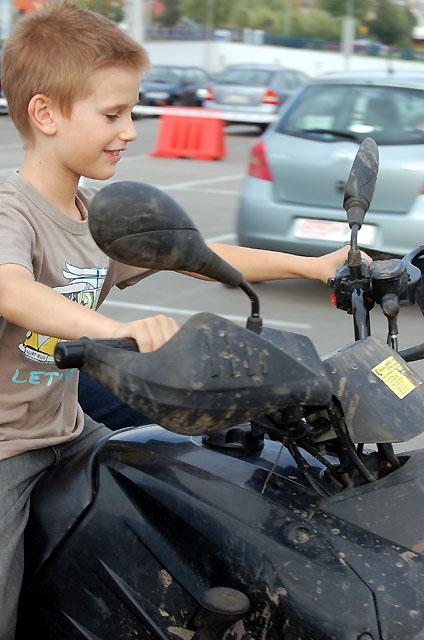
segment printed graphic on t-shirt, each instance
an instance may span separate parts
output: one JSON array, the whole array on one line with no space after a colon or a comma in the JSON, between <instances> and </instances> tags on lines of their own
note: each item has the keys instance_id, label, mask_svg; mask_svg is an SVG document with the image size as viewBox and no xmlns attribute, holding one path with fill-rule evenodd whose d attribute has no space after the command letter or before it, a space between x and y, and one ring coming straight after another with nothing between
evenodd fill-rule
<instances>
[{"instance_id":1,"label":"printed graphic on t-shirt","mask_svg":"<svg viewBox=\"0 0 424 640\"><path fill-rule=\"evenodd\" d=\"M107 269L103 267L99 267L81 268L65 263L66 268L62 272L65 278L69 280L69 283L63 286L55 287L53 289L71 300L88 307L92 310L96 308L102 286L106 276ZM18 346L25 358L35 362L50 363L54 363L54 349L60 339L28 331L25 340Z\"/></svg>"}]
</instances>

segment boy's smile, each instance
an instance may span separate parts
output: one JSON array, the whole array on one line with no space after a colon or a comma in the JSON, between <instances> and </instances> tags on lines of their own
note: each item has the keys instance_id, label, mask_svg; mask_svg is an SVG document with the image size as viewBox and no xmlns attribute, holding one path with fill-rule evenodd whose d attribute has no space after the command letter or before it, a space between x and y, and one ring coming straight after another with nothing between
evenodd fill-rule
<instances>
[{"instance_id":1,"label":"boy's smile","mask_svg":"<svg viewBox=\"0 0 424 640\"><path fill-rule=\"evenodd\" d=\"M120 154L121 152L126 150L126 148L122 148L122 149L113 150L109 149L106 149L105 152L111 160L111 161L115 163L119 162L120 158Z\"/></svg>"}]
</instances>

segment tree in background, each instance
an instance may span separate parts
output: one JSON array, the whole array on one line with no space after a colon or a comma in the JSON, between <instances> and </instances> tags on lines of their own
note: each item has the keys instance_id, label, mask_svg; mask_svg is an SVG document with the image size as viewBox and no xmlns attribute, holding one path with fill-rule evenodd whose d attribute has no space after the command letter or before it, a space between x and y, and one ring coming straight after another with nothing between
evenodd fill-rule
<instances>
[{"instance_id":1,"label":"tree in background","mask_svg":"<svg viewBox=\"0 0 424 640\"><path fill-rule=\"evenodd\" d=\"M318 0L317 6L321 9L327 12L333 16L342 17L346 15L348 7L348 3L347 0ZM363 22L372 8L373 4L372 0L352 0L351 5L352 5L353 15L359 23Z\"/></svg>"},{"instance_id":2,"label":"tree in background","mask_svg":"<svg viewBox=\"0 0 424 640\"><path fill-rule=\"evenodd\" d=\"M231 9L231 3L227 0L181 0L181 13L185 16L196 21L199 25L206 26L210 26L208 23L211 17L214 26L221 27L225 27L227 22L228 14ZM168 0L172 3L173 0Z\"/></svg>"},{"instance_id":3,"label":"tree in background","mask_svg":"<svg viewBox=\"0 0 424 640\"><path fill-rule=\"evenodd\" d=\"M123 5L121 0L79 0L78 4L98 13L99 13L118 23L122 22L124 18L124 12Z\"/></svg>"},{"instance_id":4,"label":"tree in background","mask_svg":"<svg viewBox=\"0 0 424 640\"><path fill-rule=\"evenodd\" d=\"M412 13L407 9L394 3L392 0L378 0L374 19L369 22L369 32L386 45L410 46L411 42L411 34L416 22Z\"/></svg>"},{"instance_id":5,"label":"tree in background","mask_svg":"<svg viewBox=\"0 0 424 640\"><path fill-rule=\"evenodd\" d=\"M297 10L295 6L295 0L181 0L181 9L183 14L204 26L207 21L208 12L213 5L213 25L218 28L239 29L247 28L256 29L263 29L271 33L281 35L286 32L287 20L290 19L290 24L294 23Z\"/></svg>"},{"instance_id":6,"label":"tree in background","mask_svg":"<svg viewBox=\"0 0 424 640\"><path fill-rule=\"evenodd\" d=\"M179 23L182 16L181 5L180 0L161 0L161 2L164 6L164 10L160 15L156 17L156 21L159 27L172 27Z\"/></svg>"},{"instance_id":7,"label":"tree in background","mask_svg":"<svg viewBox=\"0 0 424 640\"><path fill-rule=\"evenodd\" d=\"M346 15L349 0L316 0L309 11L302 11L299 0L160 0L165 9L161 15L156 17L155 21L158 26L173 27L185 19L204 27L239 29L247 28L264 30L275 35L314 38L336 40L340 38L342 18ZM368 27L370 36L390 45L409 46L412 29L415 23L413 15L406 7L400 6L393 0L351 0L351 5L357 24ZM114 1L119 5L121 0L81 0L88 4L101 7L107 3L110 7ZM370 22L366 21L372 9L375 16Z\"/></svg>"},{"instance_id":8,"label":"tree in background","mask_svg":"<svg viewBox=\"0 0 424 640\"><path fill-rule=\"evenodd\" d=\"M275 0L271 0L267 3L262 3L252 0L241 1L236 0L228 9L225 27L230 28L241 29L245 28L258 29L263 29L270 33L281 34L284 27L284 13L281 7L281 2L276 2Z\"/></svg>"},{"instance_id":9,"label":"tree in background","mask_svg":"<svg viewBox=\"0 0 424 640\"><path fill-rule=\"evenodd\" d=\"M341 18L331 15L328 11L320 9L314 9L309 12L305 13L298 12L297 19L293 21L293 35L301 37L322 39L329 40L339 40L341 31Z\"/></svg>"}]
</instances>

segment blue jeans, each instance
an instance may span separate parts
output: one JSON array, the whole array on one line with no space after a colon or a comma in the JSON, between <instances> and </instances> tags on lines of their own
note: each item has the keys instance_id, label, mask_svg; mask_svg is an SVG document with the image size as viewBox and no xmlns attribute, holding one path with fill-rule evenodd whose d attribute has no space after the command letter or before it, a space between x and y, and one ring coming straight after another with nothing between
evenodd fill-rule
<instances>
[{"instance_id":1,"label":"blue jeans","mask_svg":"<svg viewBox=\"0 0 424 640\"><path fill-rule=\"evenodd\" d=\"M95 445L99 439L111 433L103 425L95 423L86 416L84 429L77 438L58 445L28 451L0 461L0 640L14 640L17 610L24 565L24 532L28 519L31 493L34 487L48 469Z\"/></svg>"},{"instance_id":2,"label":"blue jeans","mask_svg":"<svg viewBox=\"0 0 424 640\"><path fill-rule=\"evenodd\" d=\"M80 372L78 395L78 400L85 414L89 415L95 421L103 424L110 429L114 430L126 427L150 424L155 421L150 419L146 416L134 410L120 400L112 393L106 389L99 383L82 372Z\"/></svg>"}]
</instances>

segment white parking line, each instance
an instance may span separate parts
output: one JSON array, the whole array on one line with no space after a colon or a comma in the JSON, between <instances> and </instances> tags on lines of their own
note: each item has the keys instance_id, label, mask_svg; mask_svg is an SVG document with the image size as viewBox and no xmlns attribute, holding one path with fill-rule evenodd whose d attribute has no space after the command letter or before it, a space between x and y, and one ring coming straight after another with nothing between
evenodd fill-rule
<instances>
[{"instance_id":1,"label":"white parking line","mask_svg":"<svg viewBox=\"0 0 424 640\"><path fill-rule=\"evenodd\" d=\"M186 190L190 192L196 192L200 190L194 187L196 186L187 186L187 183L179 183L172 185L154 185L156 186L164 191L173 190ZM238 196L239 192L236 190L210 189L202 187L201 192L207 194L229 196ZM92 185L101 189L102 185L101 181L88 180L82 177L80 181L80 186L90 186ZM0 177L4 176L8 177L19 170L19 167L10 167L6 168L0 169ZM239 176L233 176L229 177L219 178L219 180L223 180L232 179ZM206 183L204 181L199 181L199 186ZM211 181L215 181L215 179L211 179Z\"/></svg>"},{"instance_id":2,"label":"white parking line","mask_svg":"<svg viewBox=\"0 0 424 640\"><path fill-rule=\"evenodd\" d=\"M177 308L173 307L166 307L129 302L119 301L114 301L110 300L103 303L102 307L110 307L118 309L134 310L142 312L144 311L169 315L173 315L190 317L200 312L198 310ZM275 320L267 320L266 325L271 327L287 329L293 329L305 331L311 329L312 325L308 324ZM225 314L226 318L235 322L244 324L246 320L246 316L238 316L229 314Z\"/></svg>"},{"instance_id":3,"label":"white parking line","mask_svg":"<svg viewBox=\"0 0 424 640\"><path fill-rule=\"evenodd\" d=\"M223 195L238 196L240 191L234 190L214 189L202 188L200 192L204 194ZM186 191L195 193L199 192L199 189L195 188L186 188Z\"/></svg>"},{"instance_id":4,"label":"white parking line","mask_svg":"<svg viewBox=\"0 0 424 640\"><path fill-rule=\"evenodd\" d=\"M218 184L222 182L233 180L238 180L243 178L245 174L230 174L232 175L221 176L190 181L191 182L180 182L172 184L159 184L153 185L164 191L180 190L197 191L196 187L200 187L204 185ZM236 190L227 190L202 188L202 193L206 193L236 196L240 193ZM97 181L88 180L82 177L80 183L81 186L92 185L97 186L101 189L101 181L95 180ZM144 156L135 156L132 158L126 158L126 162L133 160L139 160ZM0 175L2 175L1 170Z\"/></svg>"},{"instance_id":5,"label":"white parking line","mask_svg":"<svg viewBox=\"0 0 424 640\"><path fill-rule=\"evenodd\" d=\"M188 182L180 182L172 184L154 185L165 191L172 190L192 189L197 186L206 185L217 184L222 182L240 179L244 178L244 174L230 174L232 175L221 176L190 181ZM145 155L141 155L139 156L123 157L120 162L126 162L139 161L149 157ZM19 167L7 167L0 170L0 176L9 175L19 170ZM215 191L211 190L211 193L219 193L231 195L236 195L239 193L235 190L221 191ZM81 184L84 184L85 180L83 177ZM94 181L97 183L101 184L101 181Z\"/></svg>"},{"instance_id":6,"label":"white parking line","mask_svg":"<svg viewBox=\"0 0 424 640\"><path fill-rule=\"evenodd\" d=\"M164 190L177 189L182 189L194 187L199 186L205 184L214 184L227 181L244 178L244 174L231 174L233 175L219 176L214 178L210 178L202 179L186 182L182 182L169 185L156 185L160 188Z\"/></svg>"},{"instance_id":7,"label":"white parking line","mask_svg":"<svg viewBox=\"0 0 424 640\"><path fill-rule=\"evenodd\" d=\"M184 189L191 190L196 187L203 185L217 184L218 183L234 180L239 180L243 178L245 174L229 174L231 175L219 176L212 178L207 178L185 182L181 182L170 184L154 185L165 191L170 190L175 190ZM121 162L125 161L127 162L136 161L148 158L149 156L142 156L122 157ZM233 190L229 190L227 191L222 191L222 193L233 195L237 195L239 191ZM213 191L212 189L211 193L219 193L219 190Z\"/></svg>"}]
</instances>

